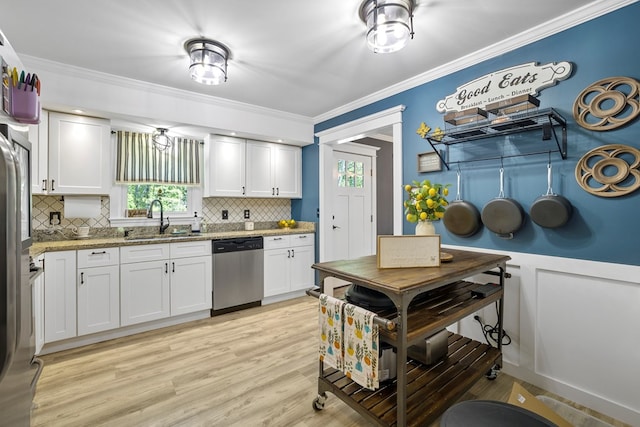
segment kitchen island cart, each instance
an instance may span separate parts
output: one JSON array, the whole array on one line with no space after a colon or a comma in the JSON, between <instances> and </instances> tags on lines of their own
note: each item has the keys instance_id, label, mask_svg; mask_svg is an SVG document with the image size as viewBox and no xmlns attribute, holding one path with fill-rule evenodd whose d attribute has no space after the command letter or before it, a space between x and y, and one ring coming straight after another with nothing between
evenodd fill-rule
<instances>
[{"instance_id":1,"label":"kitchen island cart","mask_svg":"<svg viewBox=\"0 0 640 427\"><path fill-rule=\"evenodd\" d=\"M323 409L327 391L331 392L375 425L386 426L413 426L426 425L434 420L480 378L500 367L502 361L501 344L503 332L503 291L506 263L510 258L505 255L456 250L447 250L453 257L452 262L442 263L439 267L378 269L376 255L350 260L317 263L312 266L319 272L322 292L325 278L333 277L383 293L392 301L396 308L393 312L377 311L381 340L395 346L397 353L397 376L395 380L384 382L374 391L364 388L351 380L342 372L319 363L318 395L312 406L317 410ZM429 366L407 357L408 347L419 343L437 332L492 303L498 304L498 333L497 348L448 332L448 356ZM482 273L492 274L500 286L499 291L482 298L471 294L480 284L466 280L470 277Z\"/></svg>"}]
</instances>

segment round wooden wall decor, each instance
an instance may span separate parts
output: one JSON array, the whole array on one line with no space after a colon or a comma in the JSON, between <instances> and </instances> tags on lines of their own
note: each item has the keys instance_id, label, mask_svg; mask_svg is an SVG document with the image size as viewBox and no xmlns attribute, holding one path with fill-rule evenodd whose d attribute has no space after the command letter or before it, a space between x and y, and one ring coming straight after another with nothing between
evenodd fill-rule
<instances>
[{"instance_id":1,"label":"round wooden wall decor","mask_svg":"<svg viewBox=\"0 0 640 427\"><path fill-rule=\"evenodd\" d=\"M587 129L597 131L607 131L623 126L637 117L640 113L640 83L633 78L621 77L612 77L597 81L582 91L575 100L573 108L573 116L579 125Z\"/></svg>"},{"instance_id":2,"label":"round wooden wall decor","mask_svg":"<svg viewBox=\"0 0 640 427\"><path fill-rule=\"evenodd\" d=\"M612 144L599 147L590 151L584 155L576 165L575 174L578 184L586 191L594 195L604 197L616 197L625 195L637 190L640 186L640 150L620 144ZM633 161L629 162L630 157L634 157ZM601 184L594 188L593 184Z\"/></svg>"}]
</instances>

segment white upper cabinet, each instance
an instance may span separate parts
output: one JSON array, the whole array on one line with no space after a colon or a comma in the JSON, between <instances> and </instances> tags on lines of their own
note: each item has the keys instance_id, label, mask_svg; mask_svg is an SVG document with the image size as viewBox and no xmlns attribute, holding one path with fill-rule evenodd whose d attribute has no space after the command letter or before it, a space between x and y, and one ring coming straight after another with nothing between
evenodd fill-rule
<instances>
[{"instance_id":1,"label":"white upper cabinet","mask_svg":"<svg viewBox=\"0 0 640 427\"><path fill-rule=\"evenodd\" d=\"M302 151L300 147L274 144L274 151L273 162L274 160L273 173L274 185L276 189L276 195L285 198L301 198L302 194L301 187Z\"/></svg>"},{"instance_id":2,"label":"white upper cabinet","mask_svg":"<svg viewBox=\"0 0 640 427\"><path fill-rule=\"evenodd\" d=\"M246 159L247 169L246 177L247 189L247 196L252 197L259 197L266 198L275 196L275 189L273 181L273 159L274 155L272 147L273 144L255 141L247 141Z\"/></svg>"},{"instance_id":3,"label":"white upper cabinet","mask_svg":"<svg viewBox=\"0 0 640 427\"><path fill-rule=\"evenodd\" d=\"M205 145L205 197L214 197L301 198L301 172L302 156L300 147L211 135Z\"/></svg>"},{"instance_id":4,"label":"white upper cabinet","mask_svg":"<svg viewBox=\"0 0 640 427\"><path fill-rule=\"evenodd\" d=\"M111 177L110 140L110 124L108 120L59 113L49 112L48 143L48 157L47 170L48 181L46 188L46 194L75 194L98 195L109 194L112 182ZM44 171L39 171L39 175L44 175Z\"/></svg>"},{"instance_id":5,"label":"white upper cabinet","mask_svg":"<svg viewBox=\"0 0 640 427\"><path fill-rule=\"evenodd\" d=\"M204 170L205 174L204 197L245 197L245 154L246 144L244 140L230 137L210 136L205 144L204 150L205 166Z\"/></svg>"},{"instance_id":6,"label":"white upper cabinet","mask_svg":"<svg viewBox=\"0 0 640 427\"><path fill-rule=\"evenodd\" d=\"M29 125L29 140L32 145L31 155L32 163L31 167L32 173L31 180L32 194L46 194L49 183L48 170L48 114L44 109L41 113L40 122L38 125Z\"/></svg>"}]
</instances>

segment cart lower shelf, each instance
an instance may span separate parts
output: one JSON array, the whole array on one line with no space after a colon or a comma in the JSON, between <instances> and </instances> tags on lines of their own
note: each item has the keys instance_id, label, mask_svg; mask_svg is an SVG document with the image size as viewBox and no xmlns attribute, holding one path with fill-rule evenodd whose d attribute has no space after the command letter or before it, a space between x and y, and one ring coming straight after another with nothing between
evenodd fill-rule
<instances>
[{"instance_id":1,"label":"cart lower shelf","mask_svg":"<svg viewBox=\"0 0 640 427\"><path fill-rule=\"evenodd\" d=\"M457 400L476 382L495 366L502 363L501 353L498 349L450 332L448 344L448 356L440 362L428 366L412 360L407 361L407 391L406 395L407 409L407 426L424 426L432 422ZM324 369L318 383L319 394L323 395L327 390L339 398L374 424L382 426L395 426L397 419L397 399L396 380L382 383L379 389L374 391L365 388L349 379L340 371L333 369Z\"/></svg>"}]
</instances>

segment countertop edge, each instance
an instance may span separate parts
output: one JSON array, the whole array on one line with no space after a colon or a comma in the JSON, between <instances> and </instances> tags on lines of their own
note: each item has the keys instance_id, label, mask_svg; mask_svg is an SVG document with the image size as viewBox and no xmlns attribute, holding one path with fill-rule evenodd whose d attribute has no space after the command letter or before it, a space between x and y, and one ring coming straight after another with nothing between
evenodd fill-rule
<instances>
[{"instance_id":1,"label":"countertop edge","mask_svg":"<svg viewBox=\"0 0 640 427\"><path fill-rule=\"evenodd\" d=\"M177 242L211 240L229 238L242 237L291 235L302 234L315 234L315 228L306 227L302 228L284 229L267 229L248 231L243 230L219 232L191 234L186 236L174 236L132 239L126 239L123 237L78 239L40 242L33 243L30 249L30 256L36 257L44 253L49 252L72 250L92 249L108 247L116 247L140 245L147 245Z\"/></svg>"}]
</instances>

